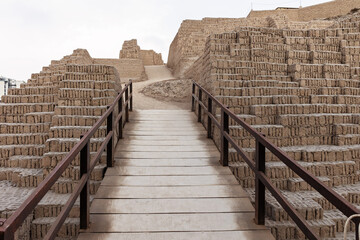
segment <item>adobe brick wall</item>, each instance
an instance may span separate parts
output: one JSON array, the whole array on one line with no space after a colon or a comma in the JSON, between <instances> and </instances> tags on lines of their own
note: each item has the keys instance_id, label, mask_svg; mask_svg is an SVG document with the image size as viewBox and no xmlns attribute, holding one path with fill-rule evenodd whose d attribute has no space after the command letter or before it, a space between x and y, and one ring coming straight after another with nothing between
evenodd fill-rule
<instances>
[{"instance_id":1,"label":"adobe brick wall","mask_svg":"<svg viewBox=\"0 0 360 240\"><path fill-rule=\"evenodd\" d=\"M162 59L162 57L161 53L157 53L153 50L141 50L140 52L140 56L143 61L143 63L145 66L152 65L163 65L164 63Z\"/></svg>"},{"instance_id":2,"label":"adobe brick wall","mask_svg":"<svg viewBox=\"0 0 360 240\"><path fill-rule=\"evenodd\" d=\"M296 9L281 9L275 10L255 11L251 11L247 17L247 19L252 18L266 17L271 15L278 14L285 14L290 20L295 21L308 21L316 19L328 18L346 14L350 12L354 8L360 8L360 0L335 0L332 1L307 7Z\"/></svg>"},{"instance_id":3,"label":"adobe brick wall","mask_svg":"<svg viewBox=\"0 0 360 240\"><path fill-rule=\"evenodd\" d=\"M121 79L128 79L143 80L147 79L143 62L141 59L129 59L131 58L123 59L112 59L94 58L94 63L99 64L107 65L115 67L119 74Z\"/></svg>"}]
</instances>

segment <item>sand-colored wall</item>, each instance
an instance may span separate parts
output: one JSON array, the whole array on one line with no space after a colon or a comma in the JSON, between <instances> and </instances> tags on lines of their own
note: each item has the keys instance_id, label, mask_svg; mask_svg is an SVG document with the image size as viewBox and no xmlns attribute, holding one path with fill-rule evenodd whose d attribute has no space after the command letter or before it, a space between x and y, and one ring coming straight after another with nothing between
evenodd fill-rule
<instances>
[{"instance_id":1,"label":"sand-colored wall","mask_svg":"<svg viewBox=\"0 0 360 240\"><path fill-rule=\"evenodd\" d=\"M143 80L147 78L145 72L145 70L142 59L108 59L94 58L94 63L98 64L102 64L112 66L114 66L117 70L119 74L121 79L139 79Z\"/></svg>"},{"instance_id":2,"label":"sand-colored wall","mask_svg":"<svg viewBox=\"0 0 360 240\"><path fill-rule=\"evenodd\" d=\"M307 7L296 9L281 9L275 10L255 11L251 11L247 17L248 18L261 17L265 17L276 14L285 14L290 20L295 21L309 21L315 19L329 18L349 13L352 9L360 7L360 0L336 0L332 1Z\"/></svg>"},{"instance_id":3,"label":"sand-colored wall","mask_svg":"<svg viewBox=\"0 0 360 240\"><path fill-rule=\"evenodd\" d=\"M161 53L157 53L153 50L141 50L140 52L140 56L143 61L143 63L145 66L152 65L163 65L164 63L162 59L162 57Z\"/></svg>"},{"instance_id":4,"label":"sand-colored wall","mask_svg":"<svg viewBox=\"0 0 360 240\"><path fill-rule=\"evenodd\" d=\"M294 21L299 21L299 9L280 9L276 10L270 10L256 11L252 11L248 14L247 19L258 18L265 18L272 15L281 15L283 14L287 16L289 20Z\"/></svg>"}]
</instances>

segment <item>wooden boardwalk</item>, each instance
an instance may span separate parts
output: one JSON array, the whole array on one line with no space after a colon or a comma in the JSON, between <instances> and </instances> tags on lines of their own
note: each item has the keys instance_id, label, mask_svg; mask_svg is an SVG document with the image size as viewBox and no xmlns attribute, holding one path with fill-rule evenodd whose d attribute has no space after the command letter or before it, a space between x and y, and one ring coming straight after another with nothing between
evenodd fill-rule
<instances>
[{"instance_id":1,"label":"wooden boardwalk","mask_svg":"<svg viewBox=\"0 0 360 240\"><path fill-rule=\"evenodd\" d=\"M206 138L206 132L201 124L197 123L195 115L189 111L175 110L144 110L131 112L130 123L126 125L124 138L117 146L115 156L116 161L115 167L107 170L106 175L91 205L91 225L89 229L78 236L80 240L133 239L175 240L184 239L264 239L269 240L273 238L269 230L254 223L254 209L246 194L227 167L222 167L219 163L220 154L212 141Z\"/></svg>"}]
</instances>

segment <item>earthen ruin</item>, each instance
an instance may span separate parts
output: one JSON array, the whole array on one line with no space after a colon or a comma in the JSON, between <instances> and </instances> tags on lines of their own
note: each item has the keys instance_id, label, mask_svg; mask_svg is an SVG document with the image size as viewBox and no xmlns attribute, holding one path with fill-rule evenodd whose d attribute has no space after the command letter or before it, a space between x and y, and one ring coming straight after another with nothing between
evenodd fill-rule
<instances>
[{"instance_id":1,"label":"earthen ruin","mask_svg":"<svg viewBox=\"0 0 360 240\"><path fill-rule=\"evenodd\" d=\"M360 14L348 12L360 5L360 0L338 0L300 9L279 9L271 11L252 11L247 18L204 18L200 20L184 20L170 47L167 65L178 78L193 78L243 119L264 134L268 139L281 148L292 158L356 206L360 206L360 43ZM18 89L9 89L9 95L2 97L0 106L0 195L3 200L0 205L0 218L7 218L71 149L79 140L82 133L86 132L104 112L121 88L121 81L147 79L144 66L164 64L161 55L151 50L141 50L135 39L124 42L118 59L92 58L86 50L80 49L58 61L53 61L39 73L33 74L29 80ZM274 157L267 153L266 174L319 233L323 239L339 239L346 218L325 199ZM79 177L79 159L76 159L53 189L41 202L17 234L21 239L40 239L61 210ZM272 196L267 194L267 223L276 239L304 239L303 235ZM240 183L254 200L254 175L247 165L232 151L230 167ZM237 142L252 158L255 142L243 129L232 123L230 130ZM78 221L79 209L77 203L58 236L66 238L75 237L79 230ZM101 183L105 168L104 158L93 172L90 190L93 195ZM106 124L98 130L90 145L91 152L96 152L106 135Z\"/></svg>"},{"instance_id":2,"label":"earthen ruin","mask_svg":"<svg viewBox=\"0 0 360 240\"><path fill-rule=\"evenodd\" d=\"M360 180L359 176L360 166L359 118L360 110L359 106L360 81L359 76L360 14L351 14L340 17L335 17L333 5L347 3L344 8L347 14L360 1L335 1L321 6L314 6L312 10L325 7L331 7L327 14L331 19L312 20L300 18L293 20L285 14L268 15L252 14L247 18L224 21L222 26L211 31L206 39L202 38L210 28L209 21L216 22L216 19L204 19L193 24L184 21L170 48L168 66L173 68L174 73L193 79L203 86L243 119L261 132L276 145L281 147L287 154L356 206L360 205L359 198ZM318 193L313 191L305 182L269 153L267 158L266 173L284 193L292 203L320 233L322 238L329 239L340 237L346 218ZM270 193L267 197L268 225L276 239L296 239L304 237ZM254 197L254 174L245 162L233 152L230 165L233 172L243 187ZM252 157L256 142L241 128L232 123L231 134L237 139L237 143ZM232 24L238 24L232 30L225 32ZM256 25L251 23L257 19ZM190 42L199 44L186 44Z\"/></svg>"},{"instance_id":3,"label":"earthen ruin","mask_svg":"<svg viewBox=\"0 0 360 240\"><path fill-rule=\"evenodd\" d=\"M7 218L26 198L51 170L55 167L80 139L80 136L89 130L106 110L108 105L113 102L114 98L121 89L120 75L122 80L144 75L144 67L141 59L93 59L86 50L77 49L70 55L65 57L58 61L52 61L48 67L44 67L40 73L32 74L31 78L19 88L9 89L8 96L2 96L0 107L0 194L2 200L0 206L0 218ZM23 226L17 233L19 238L28 239L40 239L44 237L47 229L58 215L80 177L78 156L49 193L44 198ZM79 208L77 203L65 223L59 234L60 237L76 237L79 229ZM104 175L106 154L95 168L91 176L90 193L95 194ZM90 144L90 151L93 155L100 146L106 135L106 121L95 135Z\"/></svg>"}]
</instances>

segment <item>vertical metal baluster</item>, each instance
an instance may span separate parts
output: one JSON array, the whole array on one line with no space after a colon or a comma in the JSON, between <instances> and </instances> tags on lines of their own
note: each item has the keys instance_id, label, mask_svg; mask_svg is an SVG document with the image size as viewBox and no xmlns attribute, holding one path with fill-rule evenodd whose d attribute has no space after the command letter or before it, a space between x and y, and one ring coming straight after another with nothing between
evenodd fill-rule
<instances>
[{"instance_id":1,"label":"vertical metal baluster","mask_svg":"<svg viewBox=\"0 0 360 240\"><path fill-rule=\"evenodd\" d=\"M212 115L212 100L209 95L208 98L208 117L207 122L208 120L207 125L207 136L208 138L212 138L212 120L210 116L211 113Z\"/></svg>"},{"instance_id":2,"label":"vertical metal baluster","mask_svg":"<svg viewBox=\"0 0 360 240\"><path fill-rule=\"evenodd\" d=\"M198 100L199 98L198 105L198 122L201 122L202 117L201 114L202 111L201 111L202 95L202 91L199 87L199 93Z\"/></svg>"},{"instance_id":3,"label":"vertical metal baluster","mask_svg":"<svg viewBox=\"0 0 360 240\"><path fill-rule=\"evenodd\" d=\"M221 109L221 162L223 166L228 166L228 159L229 157L228 150L229 152L228 147L229 146L227 138L225 137L225 133L229 133L229 118L228 114L223 110L225 109Z\"/></svg>"},{"instance_id":4,"label":"vertical metal baluster","mask_svg":"<svg viewBox=\"0 0 360 240\"><path fill-rule=\"evenodd\" d=\"M191 111L194 112L195 110L195 96L194 98L195 92L195 84L193 81L192 86L192 93L191 102L192 100Z\"/></svg>"},{"instance_id":5,"label":"vertical metal baluster","mask_svg":"<svg viewBox=\"0 0 360 240\"><path fill-rule=\"evenodd\" d=\"M125 108L126 118L126 122L129 122L129 101L128 103L129 95L129 88L127 85L127 88L125 92L125 103L126 101Z\"/></svg>"},{"instance_id":6,"label":"vertical metal baluster","mask_svg":"<svg viewBox=\"0 0 360 240\"><path fill-rule=\"evenodd\" d=\"M118 113L121 114L121 115L118 125L119 130L119 134L118 138L121 139L123 138L123 115L122 111L123 107L123 97L120 97L120 99L118 103Z\"/></svg>"},{"instance_id":7,"label":"vertical metal baluster","mask_svg":"<svg viewBox=\"0 0 360 240\"><path fill-rule=\"evenodd\" d=\"M260 225L264 225L265 223L265 186L258 177L257 175L258 172L262 172L265 173L265 148L262 143L261 143L256 139L256 150L255 154L256 167L257 173L255 175L255 220L256 224Z\"/></svg>"},{"instance_id":8,"label":"vertical metal baluster","mask_svg":"<svg viewBox=\"0 0 360 240\"><path fill-rule=\"evenodd\" d=\"M89 227L90 219L90 215L89 211L90 205L90 196L89 192L90 182L89 176L90 177L89 171L90 169L90 139L83 148L80 153L80 178L85 174L87 174L87 179L86 183L81 191L80 196L80 229L86 229ZM80 139L84 136L82 135L81 135Z\"/></svg>"},{"instance_id":9,"label":"vertical metal baluster","mask_svg":"<svg viewBox=\"0 0 360 240\"><path fill-rule=\"evenodd\" d=\"M131 79L130 81L130 111L133 111L133 94L132 96L133 90L133 84Z\"/></svg>"},{"instance_id":10,"label":"vertical metal baluster","mask_svg":"<svg viewBox=\"0 0 360 240\"><path fill-rule=\"evenodd\" d=\"M113 135L107 145L107 167L113 167L114 158L113 151ZM109 134L109 132L113 130L113 112L111 112L109 116L107 118L107 134Z\"/></svg>"}]
</instances>

